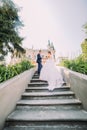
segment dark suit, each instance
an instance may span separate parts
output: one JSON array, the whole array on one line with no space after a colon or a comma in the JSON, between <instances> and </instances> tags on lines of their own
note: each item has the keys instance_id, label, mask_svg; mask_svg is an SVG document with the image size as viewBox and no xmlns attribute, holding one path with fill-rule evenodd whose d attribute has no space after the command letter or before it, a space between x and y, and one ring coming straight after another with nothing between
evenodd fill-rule
<instances>
[{"instance_id":1,"label":"dark suit","mask_svg":"<svg viewBox=\"0 0 87 130\"><path fill-rule=\"evenodd\" d=\"M38 52L37 57L38 69L37 71L39 75L42 67L42 58L40 54Z\"/></svg>"}]
</instances>

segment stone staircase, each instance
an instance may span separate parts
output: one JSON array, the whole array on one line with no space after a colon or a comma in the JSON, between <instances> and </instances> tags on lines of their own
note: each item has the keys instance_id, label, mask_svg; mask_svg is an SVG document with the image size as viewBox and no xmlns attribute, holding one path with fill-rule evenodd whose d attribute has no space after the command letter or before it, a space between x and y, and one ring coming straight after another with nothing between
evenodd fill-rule
<instances>
[{"instance_id":1,"label":"stone staircase","mask_svg":"<svg viewBox=\"0 0 87 130\"><path fill-rule=\"evenodd\" d=\"M4 130L87 130L87 112L83 110L82 106L81 101L75 98L75 94L71 91L69 86L65 85L63 87L54 89L53 91L49 91L47 88L47 82L42 82L44 81L39 80L39 76L35 73L30 83L28 84L28 88L26 88L26 90L23 94L20 101L18 101L15 109L8 117L6 121Z\"/></svg>"}]
</instances>

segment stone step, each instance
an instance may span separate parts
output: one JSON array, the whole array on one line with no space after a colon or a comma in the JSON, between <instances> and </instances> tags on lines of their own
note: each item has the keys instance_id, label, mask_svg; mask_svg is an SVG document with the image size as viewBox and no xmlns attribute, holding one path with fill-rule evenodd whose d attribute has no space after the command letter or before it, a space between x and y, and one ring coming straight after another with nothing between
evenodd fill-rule
<instances>
[{"instance_id":1,"label":"stone step","mask_svg":"<svg viewBox=\"0 0 87 130\"><path fill-rule=\"evenodd\" d=\"M22 98L23 99L28 99L26 100L33 99L39 99L37 100L42 99L63 99L70 98L74 98L75 95L74 94L72 91L63 91L65 92L59 91L61 92L27 92L23 93Z\"/></svg>"},{"instance_id":2,"label":"stone step","mask_svg":"<svg viewBox=\"0 0 87 130\"><path fill-rule=\"evenodd\" d=\"M53 98L52 100L52 97L48 99L46 98L47 99L40 98L42 99L35 98L37 99L33 98L34 99L30 98L28 99L30 100L26 100L26 98L22 99L19 101L18 100L17 107L15 108L19 109L17 108L22 109L35 109L33 110L38 109L42 110L49 109L53 110L51 109L55 110L54 109L62 110L60 109L65 110L74 109L72 110L76 109L74 110L82 109L83 108L81 102L78 100L74 98L61 98L57 99L59 98Z\"/></svg>"},{"instance_id":3,"label":"stone step","mask_svg":"<svg viewBox=\"0 0 87 130\"><path fill-rule=\"evenodd\" d=\"M30 87L26 88L26 90L24 91L29 92L49 92L48 88L46 87L48 86L43 86L45 87ZM64 87L56 88L52 91L54 92L59 91L69 91L70 89L70 87L68 86L62 86Z\"/></svg>"},{"instance_id":4,"label":"stone step","mask_svg":"<svg viewBox=\"0 0 87 130\"><path fill-rule=\"evenodd\" d=\"M87 112L82 110L77 110L79 111L73 110L65 110L67 111L58 110L60 111L56 110L43 110L45 111L39 110L31 110L27 111L23 110L22 111L18 110L16 110L11 114L9 115L11 116L8 116L5 126L31 126L32 129L34 125L37 129L38 126L43 126L45 129L45 126L60 126L64 127L62 126L67 125L67 127L75 125L79 126L76 128L80 128L79 125L86 125L87 127Z\"/></svg>"},{"instance_id":5,"label":"stone step","mask_svg":"<svg viewBox=\"0 0 87 130\"><path fill-rule=\"evenodd\" d=\"M33 76L32 79L39 79L39 76Z\"/></svg>"},{"instance_id":6,"label":"stone step","mask_svg":"<svg viewBox=\"0 0 87 130\"><path fill-rule=\"evenodd\" d=\"M87 130L87 124L85 123L83 123L79 122L81 123L77 122L71 122L73 123L67 122L68 123L64 122L61 124L62 123L54 125L53 126L53 122L52 121L51 125L45 125L47 124L41 125L37 125L31 126L33 125L29 126L31 125L25 126L11 126L4 129L5 130Z\"/></svg>"},{"instance_id":7,"label":"stone step","mask_svg":"<svg viewBox=\"0 0 87 130\"><path fill-rule=\"evenodd\" d=\"M38 75L37 71L36 73L35 71L34 75Z\"/></svg>"},{"instance_id":8,"label":"stone step","mask_svg":"<svg viewBox=\"0 0 87 130\"><path fill-rule=\"evenodd\" d=\"M34 77L33 80L32 78L30 82L33 83L42 82L40 83L44 82L42 83L47 83L47 81L41 80L37 78L35 79ZM64 85L66 85L65 81L63 84Z\"/></svg>"},{"instance_id":9,"label":"stone step","mask_svg":"<svg viewBox=\"0 0 87 130\"><path fill-rule=\"evenodd\" d=\"M44 86L48 86L48 83L39 82L35 83L36 82L32 83L29 83L28 86L32 87L30 86L35 87L36 86L37 87L41 86L39 87Z\"/></svg>"},{"instance_id":10,"label":"stone step","mask_svg":"<svg viewBox=\"0 0 87 130\"><path fill-rule=\"evenodd\" d=\"M52 106L50 107L60 106L58 107L63 107L66 106L64 107L68 106L73 107L71 106L75 107L79 108L77 107L82 107L82 106L81 102L77 99L51 99L47 100L43 99L45 100L21 100L17 102L17 106L27 106L34 107L38 106L47 107Z\"/></svg>"},{"instance_id":11,"label":"stone step","mask_svg":"<svg viewBox=\"0 0 87 130\"><path fill-rule=\"evenodd\" d=\"M52 92L47 89L48 83L43 81L39 80L39 77L35 71L34 77L33 75L31 82L27 85L29 86L26 90L22 96L22 100L18 101L15 109L8 117L6 121L4 130L87 130L87 112L82 109L82 105L80 100L76 99L75 100L75 96L73 92L71 91L69 86L63 86L59 88L55 88Z\"/></svg>"},{"instance_id":12,"label":"stone step","mask_svg":"<svg viewBox=\"0 0 87 130\"><path fill-rule=\"evenodd\" d=\"M39 105L35 106L37 105L34 106L33 104L33 106L29 105L17 105L16 108L18 110L38 110L36 109L41 110L59 110L57 111L61 110L65 110L63 111L68 110L78 110L82 109L82 104L78 103L80 104L76 103L78 104L68 104L67 102L67 104L53 105L37 106Z\"/></svg>"},{"instance_id":13,"label":"stone step","mask_svg":"<svg viewBox=\"0 0 87 130\"><path fill-rule=\"evenodd\" d=\"M38 79L31 79L31 83L34 82L46 82L47 84L47 81L45 81Z\"/></svg>"},{"instance_id":14,"label":"stone step","mask_svg":"<svg viewBox=\"0 0 87 130\"><path fill-rule=\"evenodd\" d=\"M36 77L37 78L39 78L39 75L34 75L33 74L32 79Z\"/></svg>"}]
</instances>

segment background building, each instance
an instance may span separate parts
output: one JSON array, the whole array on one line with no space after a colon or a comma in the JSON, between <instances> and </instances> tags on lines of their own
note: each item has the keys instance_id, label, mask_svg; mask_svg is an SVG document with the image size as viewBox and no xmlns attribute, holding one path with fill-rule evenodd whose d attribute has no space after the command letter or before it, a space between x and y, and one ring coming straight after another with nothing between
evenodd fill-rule
<instances>
[{"instance_id":1,"label":"background building","mask_svg":"<svg viewBox=\"0 0 87 130\"><path fill-rule=\"evenodd\" d=\"M41 54L43 59L43 63L46 61L48 53L48 51L51 51L52 54L54 59L55 59L55 51L53 43L49 43L51 42L49 40L48 43L47 49L41 49ZM30 49L26 48L26 54L25 54L27 59L29 60L34 64L36 64L36 61L37 55L39 51L38 49L32 49L34 48Z\"/></svg>"}]
</instances>

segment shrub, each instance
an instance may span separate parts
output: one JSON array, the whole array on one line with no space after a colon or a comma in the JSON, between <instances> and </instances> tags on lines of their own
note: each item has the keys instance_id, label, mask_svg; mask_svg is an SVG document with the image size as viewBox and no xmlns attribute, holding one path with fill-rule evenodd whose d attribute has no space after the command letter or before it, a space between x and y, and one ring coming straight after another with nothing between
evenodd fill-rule
<instances>
[{"instance_id":1,"label":"shrub","mask_svg":"<svg viewBox=\"0 0 87 130\"><path fill-rule=\"evenodd\" d=\"M32 63L26 60L23 61L17 64L10 66L10 65L6 67L7 66L1 65L0 66L0 82L2 82L7 80L25 71L26 70L30 69L30 68L34 66L31 64Z\"/></svg>"},{"instance_id":2,"label":"shrub","mask_svg":"<svg viewBox=\"0 0 87 130\"><path fill-rule=\"evenodd\" d=\"M66 67L72 70L80 73L87 74L87 61L83 60L83 59L80 55L79 57L73 60L65 60L61 62L61 65Z\"/></svg>"}]
</instances>

